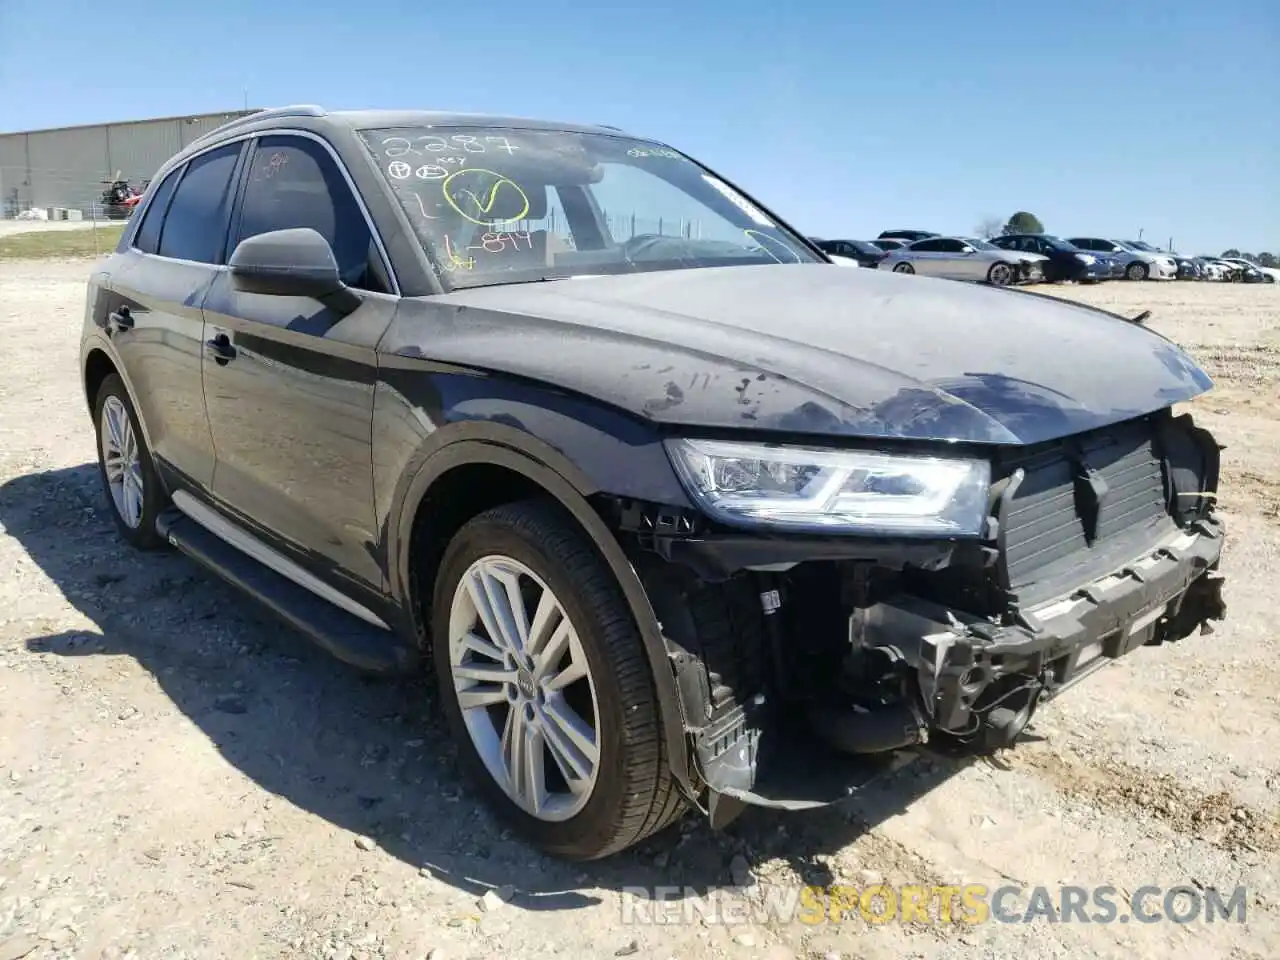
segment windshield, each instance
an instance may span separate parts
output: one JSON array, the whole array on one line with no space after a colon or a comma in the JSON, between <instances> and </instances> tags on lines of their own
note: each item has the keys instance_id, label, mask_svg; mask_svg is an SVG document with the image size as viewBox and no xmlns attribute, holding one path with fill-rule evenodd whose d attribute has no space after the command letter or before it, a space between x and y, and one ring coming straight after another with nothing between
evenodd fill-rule
<instances>
[{"instance_id":1,"label":"windshield","mask_svg":"<svg viewBox=\"0 0 1280 960\"><path fill-rule=\"evenodd\" d=\"M1069 241L1055 236L1044 234L1040 234L1040 238L1054 248L1062 251L1087 253L1088 251L1078 247Z\"/></svg>"},{"instance_id":2,"label":"windshield","mask_svg":"<svg viewBox=\"0 0 1280 960\"><path fill-rule=\"evenodd\" d=\"M1158 249L1143 241L1119 241L1122 245L1132 249L1147 252L1160 252Z\"/></svg>"},{"instance_id":3,"label":"windshield","mask_svg":"<svg viewBox=\"0 0 1280 960\"><path fill-rule=\"evenodd\" d=\"M999 251L1001 248L983 239L977 238L960 238L966 243L979 250L990 250Z\"/></svg>"},{"instance_id":4,"label":"windshield","mask_svg":"<svg viewBox=\"0 0 1280 960\"><path fill-rule=\"evenodd\" d=\"M452 288L536 281L583 275L742 265L822 262L798 236L776 222L729 185L677 151L648 142L614 135L475 126L420 127L360 131L376 165L402 206L418 238Z\"/></svg>"},{"instance_id":5,"label":"windshield","mask_svg":"<svg viewBox=\"0 0 1280 960\"><path fill-rule=\"evenodd\" d=\"M885 251L871 243L866 241L856 240L849 240L844 242L850 244L854 249L863 254L869 256L881 256Z\"/></svg>"}]
</instances>

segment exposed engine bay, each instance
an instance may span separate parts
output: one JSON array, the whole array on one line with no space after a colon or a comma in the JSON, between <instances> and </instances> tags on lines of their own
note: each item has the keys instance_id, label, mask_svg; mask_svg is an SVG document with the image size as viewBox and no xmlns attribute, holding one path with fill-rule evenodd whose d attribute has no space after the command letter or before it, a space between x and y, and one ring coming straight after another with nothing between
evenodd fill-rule
<instances>
[{"instance_id":1,"label":"exposed engine bay","mask_svg":"<svg viewBox=\"0 0 1280 960\"><path fill-rule=\"evenodd\" d=\"M712 820L731 818L744 803L797 808L833 801L853 790L851 759L884 760L907 747L983 752L1013 746L1039 705L1105 665L1141 646L1176 641L1223 618L1222 578L1217 572L1224 531L1213 510L1219 470L1219 445L1189 417L1168 410L1043 445L994 449L985 533L978 541L759 536L726 530L696 515L629 501L615 504L615 524L630 546L665 639L696 764L692 779L706 786ZM715 815L726 797L734 813Z\"/></svg>"}]
</instances>

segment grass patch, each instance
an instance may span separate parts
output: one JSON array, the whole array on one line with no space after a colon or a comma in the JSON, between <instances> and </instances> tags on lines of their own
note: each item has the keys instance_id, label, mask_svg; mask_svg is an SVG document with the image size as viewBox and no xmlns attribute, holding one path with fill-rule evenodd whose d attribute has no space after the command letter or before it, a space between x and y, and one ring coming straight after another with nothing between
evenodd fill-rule
<instances>
[{"instance_id":1,"label":"grass patch","mask_svg":"<svg viewBox=\"0 0 1280 960\"><path fill-rule=\"evenodd\" d=\"M14 260L90 258L111 252L118 242L126 224L122 223L80 229L58 230L44 230L38 228L28 232L0 236L0 261Z\"/></svg>"}]
</instances>

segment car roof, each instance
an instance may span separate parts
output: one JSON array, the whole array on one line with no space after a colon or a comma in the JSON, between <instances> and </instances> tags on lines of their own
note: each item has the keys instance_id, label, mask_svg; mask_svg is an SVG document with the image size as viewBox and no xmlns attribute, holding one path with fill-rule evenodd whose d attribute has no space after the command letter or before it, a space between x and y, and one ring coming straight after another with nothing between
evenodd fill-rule
<instances>
[{"instance_id":1,"label":"car roof","mask_svg":"<svg viewBox=\"0 0 1280 960\"><path fill-rule=\"evenodd\" d=\"M243 130L262 129L291 125L301 119L342 126L354 130L400 127L445 126L497 126L554 131L614 135L626 135L620 128L602 124L589 124L514 116L415 109L369 109L332 111L318 105L304 104L263 109L237 118L210 131L191 143L210 143Z\"/></svg>"},{"instance_id":2,"label":"car roof","mask_svg":"<svg viewBox=\"0 0 1280 960\"><path fill-rule=\"evenodd\" d=\"M500 126L553 131L618 135L624 133L619 128L600 124L587 124L514 116L424 110L367 109L329 112L325 115L337 122L355 129L371 129L394 127L439 126Z\"/></svg>"},{"instance_id":3,"label":"car roof","mask_svg":"<svg viewBox=\"0 0 1280 960\"><path fill-rule=\"evenodd\" d=\"M326 127L344 129L350 132L369 129L445 126L501 127L630 137L637 140L664 146L660 141L628 134L615 126L555 121L527 117L414 109L369 109L332 111L318 105L303 104L263 109L234 119L194 139L166 162L160 173L164 173L195 155L226 140L283 128L322 130Z\"/></svg>"}]
</instances>

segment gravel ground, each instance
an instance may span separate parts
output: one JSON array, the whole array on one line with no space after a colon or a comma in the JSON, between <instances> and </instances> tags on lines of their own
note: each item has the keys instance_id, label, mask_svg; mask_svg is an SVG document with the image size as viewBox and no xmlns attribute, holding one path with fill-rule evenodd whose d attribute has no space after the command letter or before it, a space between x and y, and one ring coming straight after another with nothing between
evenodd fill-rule
<instances>
[{"instance_id":1,"label":"gravel ground","mask_svg":"<svg viewBox=\"0 0 1280 960\"><path fill-rule=\"evenodd\" d=\"M674 958L1263 957L1280 957L1280 706L1275 665L1280 643L1271 619L1280 541L1280 291L1272 287L1122 282L1050 291L1132 313L1153 309L1152 326L1190 348L1217 378L1219 388L1193 407L1226 444L1224 501L1231 536L1226 563L1230 619L1211 634L1137 652L1039 712L1026 745L993 763L915 763L843 806L804 816L752 811L718 836L694 820L606 863L573 867L543 858L499 830L461 784L423 684L364 681L174 555L139 556L116 540L94 470L94 445L75 365L88 262L0 264L0 312L9 353L0 387L0 707L0 959L261 957L372 958L610 957ZM731 895L749 904L792 883L870 885L888 883L1114 886L1121 896L1146 885L1248 890L1247 923L871 923L856 914L837 924L692 922L663 925L626 923L624 887L667 884L748 887Z\"/></svg>"}]
</instances>

